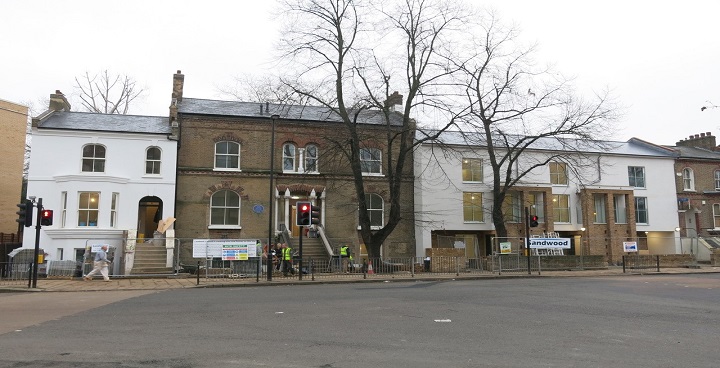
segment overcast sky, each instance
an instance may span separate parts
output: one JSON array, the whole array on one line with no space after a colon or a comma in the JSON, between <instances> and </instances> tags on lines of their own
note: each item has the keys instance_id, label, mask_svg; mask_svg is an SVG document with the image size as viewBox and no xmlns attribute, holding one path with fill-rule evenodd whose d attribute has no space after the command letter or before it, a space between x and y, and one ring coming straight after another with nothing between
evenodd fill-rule
<instances>
[{"instance_id":1,"label":"overcast sky","mask_svg":"<svg viewBox=\"0 0 720 368\"><path fill-rule=\"evenodd\" d=\"M179 69L185 74L185 97L223 98L218 89L241 73L268 74L273 45L278 36L271 12L275 2L270 0L187 1L177 0L134 0L114 1L92 0L0 0L0 34L3 40L0 61L0 99L40 107L39 102L57 89L72 97L75 76L106 70L131 76L146 90L145 98L134 103L131 113L141 115L167 115L171 92L172 74ZM719 136L720 107L701 112L701 106L720 105L720 0L657 1L497 0L472 0L495 8L505 22L514 22L521 30L523 40L539 43L536 61L554 64L556 69L575 78L580 93L610 89L618 102L627 107L615 139L624 141L634 136L657 144L672 144L693 134L709 132ZM75 102L74 110L79 110L79 103Z\"/></svg>"}]
</instances>

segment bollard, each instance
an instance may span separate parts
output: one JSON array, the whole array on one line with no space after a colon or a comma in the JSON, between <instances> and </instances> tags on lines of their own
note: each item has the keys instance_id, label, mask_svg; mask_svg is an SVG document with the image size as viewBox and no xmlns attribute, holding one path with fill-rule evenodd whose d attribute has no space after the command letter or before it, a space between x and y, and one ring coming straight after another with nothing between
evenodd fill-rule
<instances>
[{"instance_id":1,"label":"bollard","mask_svg":"<svg viewBox=\"0 0 720 368\"><path fill-rule=\"evenodd\" d=\"M196 277L196 285L199 285L200 283L200 261L197 262Z\"/></svg>"}]
</instances>

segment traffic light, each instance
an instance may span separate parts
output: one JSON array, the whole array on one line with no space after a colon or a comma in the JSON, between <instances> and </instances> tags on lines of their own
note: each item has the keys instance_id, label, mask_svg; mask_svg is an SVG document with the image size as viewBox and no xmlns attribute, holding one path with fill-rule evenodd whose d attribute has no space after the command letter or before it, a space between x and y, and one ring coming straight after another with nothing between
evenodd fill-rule
<instances>
[{"instance_id":1,"label":"traffic light","mask_svg":"<svg viewBox=\"0 0 720 368\"><path fill-rule=\"evenodd\" d=\"M53 210L49 210L43 209L41 212L41 226L51 226L53 223Z\"/></svg>"},{"instance_id":2,"label":"traffic light","mask_svg":"<svg viewBox=\"0 0 720 368\"><path fill-rule=\"evenodd\" d=\"M531 218L530 219L529 226L532 227L537 227L538 225L538 219L539 219L537 215L533 215L529 217Z\"/></svg>"},{"instance_id":3,"label":"traffic light","mask_svg":"<svg viewBox=\"0 0 720 368\"><path fill-rule=\"evenodd\" d=\"M311 212L312 204L309 202L297 202L296 221L296 226L307 226L311 224Z\"/></svg>"},{"instance_id":4,"label":"traffic light","mask_svg":"<svg viewBox=\"0 0 720 368\"><path fill-rule=\"evenodd\" d=\"M311 204L310 209L310 224L317 225L315 224L320 224L320 208Z\"/></svg>"},{"instance_id":5,"label":"traffic light","mask_svg":"<svg viewBox=\"0 0 720 368\"><path fill-rule=\"evenodd\" d=\"M33 208L33 204L31 200L26 200L16 206L20 208L20 210L16 212L18 215L18 219L16 219L17 222L24 225L26 227L32 227Z\"/></svg>"}]
</instances>

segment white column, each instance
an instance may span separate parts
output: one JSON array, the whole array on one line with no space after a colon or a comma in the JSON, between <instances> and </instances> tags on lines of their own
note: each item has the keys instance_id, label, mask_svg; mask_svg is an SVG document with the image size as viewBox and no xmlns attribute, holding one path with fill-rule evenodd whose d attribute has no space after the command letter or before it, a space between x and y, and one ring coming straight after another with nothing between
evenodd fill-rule
<instances>
[{"instance_id":1,"label":"white column","mask_svg":"<svg viewBox=\"0 0 720 368\"><path fill-rule=\"evenodd\" d=\"M326 196L326 192L324 189L323 191L320 195L320 199L322 199L321 204L321 223L324 227L326 215L325 217L326 211L326 202L325 200Z\"/></svg>"},{"instance_id":2,"label":"white column","mask_svg":"<svg viewBox=\"0 0 720 368\"><path fill-rule=\"evenodd\" d=\"M290 217L290 206L291 194L288 187L287 187L284 195L285 201L284 209L285 207L284 220L285 226L286 226L289 232L291 232Z\"/></svg>"},{"instance_id":3,"label":"white column","mask_svg":"<svg viewBox=\"0 0 720 368\"><path fill-rule=\"evenodd\" d=\"M298 148L298 160L299 158L298 167L298 172L300 173L305 173L304 164L305 148Z\"/></svg>"}]
</instances>

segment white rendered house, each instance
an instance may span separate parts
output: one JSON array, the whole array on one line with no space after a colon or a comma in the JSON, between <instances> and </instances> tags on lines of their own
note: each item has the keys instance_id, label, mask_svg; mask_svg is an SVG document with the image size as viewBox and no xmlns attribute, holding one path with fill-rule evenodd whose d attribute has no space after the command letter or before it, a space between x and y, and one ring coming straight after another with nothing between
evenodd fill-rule
<instances>
[{"instance_id":1,"label":"white rendered house","mask_svg":"<svg viewBox=\"0 0 720 368\"><path fill-rule=\"evenodd\" d=\"M39 243L49 261L69 260L80 261L87 246L106 244L121 248L125 238L152 238L160 220L174 215L177 142L172 137L167 117L157 117L69 112L69 105L62 94L58 91L51 96L50 110L33 120L31 150L27 192L29 198L42 199L43 207L54 211L52 225L41 227ZM36 227L25 229L23 248L34 248L36 236Z\"/></svg>"},{"instance_id":2,"label":"white rendered house","mask_svg":"<svg viewBox=\"0 0 720 368\"><path fill-rule=\"evenodd\" d=\"M674 155L671 150L633 138L626 142L606 142L606 149L583 152L585 166L572 168L574 160L554 161L534 169L517 183L517 197L506 198L508 207L504 212L509 235L524 236L524 208L529 206L530 214L539 216L540 227L531 229L532 234L546 232L573 239L574 245L569 254L580 254L583 242L606 243L592 248L586 244L585 251L594 250L594 255L606 255L611 262L622 255L616 250L623 245L620 239L625 238L629 241L642 237L642 251L649 254L675 254L677 245L675 229L678 225L675 189ZM481 145L468 145L458 132L446 132L434 143L423 144L415 151L415 177L416 255L424 255L427 248L446 247L448 243L461 244L466 248L466 255L471 258L487 256L495 251L492 244L495 230L491 216L493 179L486 149ZM542 161L561 150L550 142L540 142L531 150L525 151L518 165ZM513 172L524 171L519 167L513 167ZM576 170L582 175L573 175Z\"/></svg>"}]
</instances>

